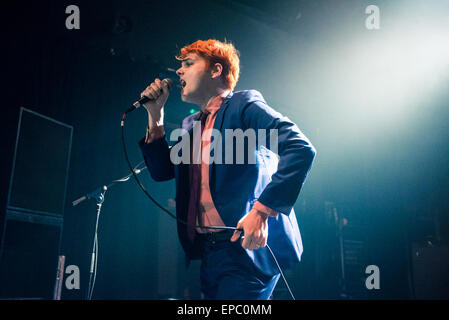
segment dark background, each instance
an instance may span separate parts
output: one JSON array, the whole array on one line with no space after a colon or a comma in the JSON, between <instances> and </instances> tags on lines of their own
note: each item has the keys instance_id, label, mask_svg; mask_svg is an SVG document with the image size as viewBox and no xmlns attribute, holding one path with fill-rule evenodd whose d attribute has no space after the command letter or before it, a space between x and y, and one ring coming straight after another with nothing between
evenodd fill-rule
<instances>
[{"instance_id":1,"label":"dark background","mask_svg":"<svg viewBox=\"0 0 449 320\"><path fill-rule=\"evenodd\" d=\"M141 91L167 68L179 68L174 57L180 48L196 40L213 38L232 41L241 53L241 78L235 90L258 89L270 105L296 122L318 151L316 160L295 207L304 243L303 261L285 274L297 298L314 299L364 298L405 299L414 297L412 245L444 247L448 240L448 92L447 19L444 15L449 6L443 1L168 1L76 1L2 2L0 16L2 76L1 175L1 213L5 209L20 107L28 108L74 127L61 253L66 256L66 265L78 265L81 271L81 290L63 290L63 299L82 299L87 285L96 206L92 199L72 208L71 201L128 173L120 141L120 119L124 110L139 97ZM130 299L199 298L198 263L185 270L182 250L177 240L175 223L146 198L133 180L110 189L107 193L99 226L99 260L94 299ZM332 217L335 208L339 221L347 221L344 231L345 238L363 240L364 249L355 256L367 265L374 264L380 268L381 290L368 291L364 287L364 269L355 270L352 276L361 287L353 293L343 290L340 276L337 228ZM142 160L137 142L144 134L147 119L144 111L139 110L129 116L126 125L126 139L131 160L135 165ZM175 128L194 106L182 103L174 88L165 109L168 130ZM174 182L154 183L146 171L140 176L149 191L166 207L174 196ZM381 30L367 30L365 7L376 4L381 10ZM72 3L80 8L81 30L67 30L65 8ZM283 283L279 282L274 298L287 298Z\"/></svg>"}]
</instances>

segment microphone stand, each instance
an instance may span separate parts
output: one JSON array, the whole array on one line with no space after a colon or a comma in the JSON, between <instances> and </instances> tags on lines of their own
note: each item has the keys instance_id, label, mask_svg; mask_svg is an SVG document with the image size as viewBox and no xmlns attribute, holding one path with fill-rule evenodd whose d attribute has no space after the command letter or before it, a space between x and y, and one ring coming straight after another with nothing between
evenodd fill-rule
<instances>
[{"instance_id":1,"label":"microphone stand","mask_svg":"<svg viewBox=\"0 0 449 320\"><path fill-rule=\"evenodd\" d=\"M92 248L89 280L88 289L86 295L86 300L91 300L95 283L97 267L98 253L98 232L99 218L101 213L101 209L105 198L105 194L108 189L118 183L128 181L133 174L134 173L130 173L129 175L113 181L109 184L101 187L73 201L71 205L75 206L84 201L90 199L95 199L97 207L96 212L96 220L94 236L93 244ZM141 161L133 170L136 175L147 168L145 167L138 169L138 167L145 161Z\"/></svg>"}]
</instances>

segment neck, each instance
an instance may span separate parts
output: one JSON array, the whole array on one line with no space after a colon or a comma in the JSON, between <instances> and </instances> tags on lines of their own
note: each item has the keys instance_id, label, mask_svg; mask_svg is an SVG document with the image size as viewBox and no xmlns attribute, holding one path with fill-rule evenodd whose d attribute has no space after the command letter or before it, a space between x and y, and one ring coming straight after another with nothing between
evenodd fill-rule
<instances>
[{"instance_id":1,"label":"neck","mask_svg":"<svg viewBox=\"0 0 449 320\"><path fill-rule=\"evenodd\" d=\"M227 94L231 91L228 89L220 88L216 88L215 90L205 96L203 100L199 105L201 109L201 111L204 111L211 100L218 96L227 96Z\"/></svg>"}]
</instances>

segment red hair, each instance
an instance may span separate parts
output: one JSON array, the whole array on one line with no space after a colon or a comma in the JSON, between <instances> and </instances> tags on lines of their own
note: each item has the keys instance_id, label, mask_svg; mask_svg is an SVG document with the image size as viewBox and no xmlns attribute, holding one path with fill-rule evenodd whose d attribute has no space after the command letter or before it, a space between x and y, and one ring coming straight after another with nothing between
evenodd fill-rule
<instances>
[{"instance_id":1,"label":"red hair","mask_svg":"<svg viewBox=\"0 0 449 320\"><path fill-rule=\"evenodd\" d=\"M223 68L222 75L224 82L228 89L233 90L239 79L240 67L239 53L232 43L224 41L224 43L214 39L210 39L205 41L199 40L189 45L184 47L180 50L180 54L175 58L178 60L184 60L188 54L193 53L197 54L206 60L209 68L217 63L221 64Z\"/></svg>"}]
</instances>

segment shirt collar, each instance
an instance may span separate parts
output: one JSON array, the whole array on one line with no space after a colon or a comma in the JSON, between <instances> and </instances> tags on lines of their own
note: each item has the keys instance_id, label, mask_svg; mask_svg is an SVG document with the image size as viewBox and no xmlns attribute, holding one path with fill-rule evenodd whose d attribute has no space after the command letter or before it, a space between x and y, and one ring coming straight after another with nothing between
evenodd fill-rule
<instances>
[{"instance_id":1,"label":"shirt collar","mask_svg":"<svg viewBox=\"0 0 449 320\"><path fill-rule=\"evenodd\" d=\"M217 112L221 105L223 101L229 94L230 90L227 90L223 92L223 93L216 96L211 99L208 103L205 109L205 112L209 113L213 113Z\"/></svg>"}]
</instances>

